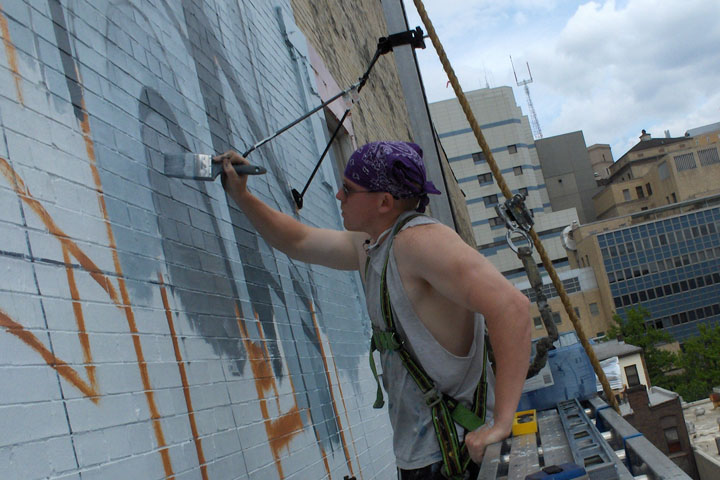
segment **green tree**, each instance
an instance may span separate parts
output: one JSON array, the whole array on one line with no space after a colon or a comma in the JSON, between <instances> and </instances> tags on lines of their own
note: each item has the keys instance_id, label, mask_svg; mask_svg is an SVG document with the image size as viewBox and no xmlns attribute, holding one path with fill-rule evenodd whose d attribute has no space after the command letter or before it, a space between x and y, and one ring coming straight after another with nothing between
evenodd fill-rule
<instances>
[{"instance_id":1,"label":"green tree","mask_svg":"<svg viewBox=\"0 0 720 480\"><path fill-rule=\"evenodd\" d=\"M684 400L688 402L706 398L715 386L720 385L720 326L711 327L704 325L699 325L699 335L684 342L683 350L678 363L685 371L682 382L678 382L675 391L682 396Z\"/></svg>"},{"instance_id":2,"label":"green tree","mask_svg":"<svg viewBox=\"0 0 720 480\"><path fill-rule=\"evenodd\" d=\"M668 371L674 369L678 359L675 353L657 348L657 345L672 342L673 338L669 333L648 326L645 321L650 318L650 312L641 305L627 310L625 319L616 314L612 316L615 324L610 327L607 334L609 338L615 338L622 335L626 343L642 347L651 384L666 388L675 386L673 379L664 374Z\"/></svg>"}]
</instances>

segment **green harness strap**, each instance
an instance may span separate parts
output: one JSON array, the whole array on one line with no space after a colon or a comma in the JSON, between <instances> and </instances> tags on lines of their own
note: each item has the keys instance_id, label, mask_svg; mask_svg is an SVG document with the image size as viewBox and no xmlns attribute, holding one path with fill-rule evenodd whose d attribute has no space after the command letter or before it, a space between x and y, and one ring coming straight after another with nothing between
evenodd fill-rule
<instances>
[{"instance_id":1,"label":"green harness strap","mask_svg":"<svg viewBox=\"0 0 720 480\"><path fill-rule=\"evenodd\" d=\"M434 427L443 458L443 474L449 479L462 479L470 463L471 459L465 443L459 440L455 424L459 424L465 429L465 433L475 430L485 423L486 413L487 379L487 347L484 355L482 375L474 394L472 409L437 390L432 380L404 346L404 342L395 328L395 322L386 281L387 269L391 250L389 245L381 277L381 310L387 329L383 331L374 326L370 347L370 366L377 384L377 395L373 408L381 408L384 404L383 396L373 355L374 351L394 351L398 353L404 366L423 394L427 405L431 410ZM395 236L406 223L419 215L409 216L397 224L387 242L392 242ZM366 277L369 264L369 257L365 267Z\"/></svg>"}]
</instances>

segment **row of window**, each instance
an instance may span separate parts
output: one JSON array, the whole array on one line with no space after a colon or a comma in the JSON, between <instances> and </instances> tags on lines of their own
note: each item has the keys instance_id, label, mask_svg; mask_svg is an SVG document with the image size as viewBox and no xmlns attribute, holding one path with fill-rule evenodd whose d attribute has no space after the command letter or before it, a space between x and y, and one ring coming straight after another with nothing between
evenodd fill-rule
<instances>
[{"instance_id":1,"label":"row of window","mask_svg":"<svg viewBox=\"0 0 720 480\"><path fill-rule=\"evenodd\" d=\"M714 223L702 224L704 225L695 226L650 236L646 237L641 240L635 240L621 243L600 249L604 259L611 259L631 253L649 250L665 245L670 245L689 241L693 239L716 234L718 230Z\"/></svg>"},{"instance_id":2,"label":"row of window","mask_svg":"<svg viewBox=\"0 0 720 480\"><path fill-rule=\"evenodd\" d=\"M712 305L698 308L674 314L657 319L648 321L646 324L656 329L662 329L687 323L712 317L716 315L720 315L720 304L714 304Z\"/></svg>"},{"instance_id":3,"label":"row of window","mask_svg":"<svg viewBox=\"0 0 720 480\"><path fill-rule=\"evenodd\" d=\"M675 162L676 168L678 172L697 168L697 165L693 151L688 153L679 155L673 157ZM709 148L711 149L699 150L697 151L702 167L714 164L720 163L720 157L716 148Z\"/></svg>"},{"instance_id":4,"label":"row of window","mask_svg":"<svg viewBox=\"0 0 720 480\"><path fill-rule=\"evenodd\" d=\"M674 232L682 228L712 223L720 228L720 208L713 208L713 209L686 214L680 217L674 217L663 220L655 221L598 235L598 241L601 248L610 245L644 238L650 236L671 231Z\"/></svg>"},{"instance_id":5,"label":"row of window","mask_svg":"<svg viewBox=\"0 0 720 480\"><path fill-rule=\"evenodd\" d=\"M581 290L579 281L577 277L562 280L563 287L568 294L577 292ZM552 283L543 285L542 290L547 299L553 298L558 296L557 291ZM535 303L537 299L534 289L530 288L522 289L522 293L528 297L531 302Z\"/></svg>"},{"instance_id":6,"label":"row of window","mask_svg":"<svg viewBox=\"0 0 720 480\"><path fill-rule=\"evenodd\" d=\"M478 174L477 178L480 185L484 185L493 182L493 177L492 172L486 172L488 173ZM514 166L513 169L514 175L517 176L523 175L523 170L522 166Z\"/></svg>"},{"instance_id":7,"label":"row of window","mask_svg":"<svg viewBox=\"0 0 720 480\"><path fill-rule=\"evenodd\" d=\"M542 320L540 316L537 316L533 318L535 329L540 329L544 328ZM590 303L589 305L591 314L594 316L599 314L599 309L597 303ZM562 323L562 319L559 313L555 312L552 312L552 317L553 321L556 325L560 325ZM573 308L578 319L580 318L580 312L577 307L573 307ZM600 334L604 332L598 332Z\"/></svg>"},{"instance_id":8,"label":"row of window","mask_svg":"<svg viewBox=\"0 0 720 480\"><path fill-rule=\"evenodd\" d=\"M711 274L703 275L694 278L643 290L624 295L614 297L614 301L616 308L624 307L655 299L696 289L716 284L720 284L720 273L715 273Z\"/></svg>"},{"instance_id":9,"label":"row of window","mask_svg":"<svg viewBox=\"0 0 720 480\"><path fill-rule=\"evenodd\" d=\"M637 198L640 199L645 198L645 193L642 186L637 186L635 187ZM632 199L629 188L622 191L624 201L631 201ZM647 196L652 196L652 189L650 183L647 183L645 186L647 190Z\"/></svg>"},{"instance_id":10,"label":"row of window","mask_svg":"<svg viewBox=\"0 0 720 480\"><path fill-rule=\"evenodd\" d=\"M473 162L478 163L482 163L486 162L486 158L483 152L479 150L479 152L472 153L472 158ZM516 154L518 150L517 148L517 144L507 145L507 150L509 154Z\"/></svg>"},{"instance_id":11,"label":"row of window","mask_svg":"<svg viewBox=\"0 0 720 480\"><path fill-rule=\"evenodd\" d=\"M611 271L607 274L609 283L613 283L659 272L667 271L687 265L699 263L716 258L720 258L720 247L716 247L699 251L641 264L628 268Z\"/></svg>"},{"instance_id":12,"label":"row of window","mask_svg":"<svg viewBox=\"0 0 720 480\"><path fill-rule=\"evenodd\" d=\"M486 207L490 207L499 204L499 199L498 194L492 194L483 197L483 202ZM523 187L518 189L518 193L522 194L526 199L529 193L528 188Z\"/></svg>"}]
</instances>

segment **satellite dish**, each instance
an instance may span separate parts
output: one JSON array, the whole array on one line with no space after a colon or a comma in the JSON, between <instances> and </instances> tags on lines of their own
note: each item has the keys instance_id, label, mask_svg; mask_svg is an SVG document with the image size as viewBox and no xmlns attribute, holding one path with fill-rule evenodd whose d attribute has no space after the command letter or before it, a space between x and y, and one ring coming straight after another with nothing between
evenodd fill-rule
<instances>
[{"instance_id":1,"label":"satellite dish","mask_svg":"<svg viewBox=\"0 0 720 480\"><path fill-rule=\"evenodd\" d=\"M571 224L563 229L561 236L563 246L566 250L575 251L577 248L575 240L573 238L573 228Z\"/></svg>"}]
</instances>

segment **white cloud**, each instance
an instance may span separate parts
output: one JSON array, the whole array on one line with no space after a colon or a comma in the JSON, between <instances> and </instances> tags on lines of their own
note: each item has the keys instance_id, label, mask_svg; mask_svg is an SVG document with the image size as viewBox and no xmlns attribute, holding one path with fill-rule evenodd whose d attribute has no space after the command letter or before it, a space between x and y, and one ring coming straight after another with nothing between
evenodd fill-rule
<instances>
[{"instance_id":1,"label":"white cloud","mask_svg":"<svg viewBox=\"0 0 720 480\"><path fill-rule=\"evenodd\" d=\"M512 55L520 79L527 78L526 61L531 65L534 82L529 88L545 137L583 129L587 143L610 143L616 159L636 143L641 129L645 128L658 138L669 128L672 136L681 136L688 129L720 121L720 20L720 3L716 0L645 0L577 2L547 2L527 0L500 2L445 0L426 0L426 7L463 87L467 90L484 87L487 78L491 86L516 85L508 56ZM446 77L433 49L418 54L430 101L451 98L452 90L445 89ZM516 87L516 100L527 114L527 107L523 90ZM408 11L414 11L414 4L406 1Z\"/></svg>"}]
</instances>

